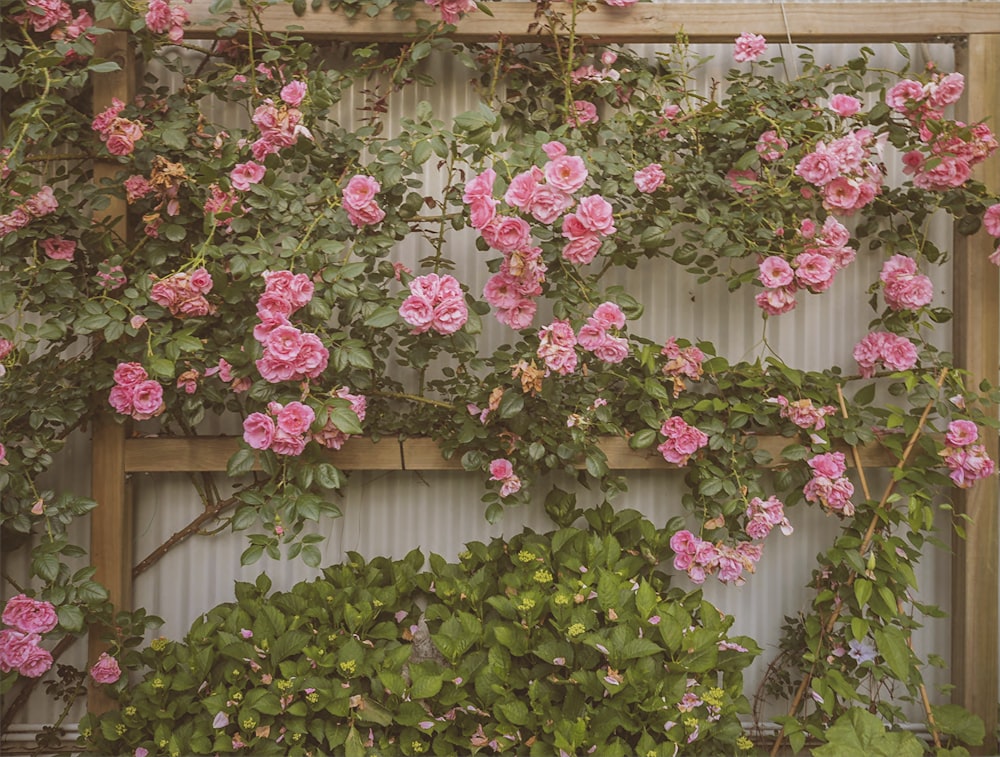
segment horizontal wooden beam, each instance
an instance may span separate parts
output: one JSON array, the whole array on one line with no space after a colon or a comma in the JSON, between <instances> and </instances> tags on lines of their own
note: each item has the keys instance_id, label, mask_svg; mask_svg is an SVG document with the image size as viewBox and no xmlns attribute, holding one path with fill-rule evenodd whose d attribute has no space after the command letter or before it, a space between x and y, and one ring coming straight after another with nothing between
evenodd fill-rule
<instances>
[{"instance_id":1,"label":"horizontal wooden beam","mask_svg":"<svg viewBox=\"0 0 1000 757\"><path fill-rule=\"evenodd\" d=\"M228 461L241 445L238 437L145 437L125 440L124 467L126 472L220 472L226 470ZM464 470L458 458L445 459L435 441L428 438L384 438L377 442L367 437L355 437L348 440L341 450L328 452L328 460L342 470L396 471L403 470ZM654 449L632 450L625 439L608 437L599 444L612 470L670 470L678 467L665 461ZM873 468L894 466L898 459L881 445L874 444L861 448L862 464ZM777 467L786 463L781 459L781 451L795 440L779 436L759 436L757 440L757 447L768 452L773 461L763 467ZM582 461L577 467L584 468Z\"/></svg>"},{"instance_id":2,"label":"horizontal wooden beam","mask_svg":"<svg viewBox=\"0 0 1000 757\"><path fill-rule=\"evenodd\" d=\"M973 0L969 2L858 2L830 3L800 2L642 3L623 8L599 4L591 11L581 12L577 22L577 36L605 43L671 43L681 31L693 42L730 42L743 31L762 34L773 43L859 42L922 41L965 35L1000 33L1000 9L994 0ZM358 42L403 42L414 36L417 18L433 22L441 20L438 10L419 1L413 6L411 20L394 20L390 7L373 18L362 13L352 18L326 7L297 16L289 3L279 2L259 10L260 30L270 34L293 31L300 36ZM489 42L502 35L512 41L524 42L540 39L536 15L537 4L533 2L488 2L493 17L476 10L459 20L450 38L463 42ZM188 37L210 37L230 22L244 23L247 11L237 8L227 14L212 15L209 0L195 0L188 10L193 23L186 33Z\"/></svg>"}]
</instances>

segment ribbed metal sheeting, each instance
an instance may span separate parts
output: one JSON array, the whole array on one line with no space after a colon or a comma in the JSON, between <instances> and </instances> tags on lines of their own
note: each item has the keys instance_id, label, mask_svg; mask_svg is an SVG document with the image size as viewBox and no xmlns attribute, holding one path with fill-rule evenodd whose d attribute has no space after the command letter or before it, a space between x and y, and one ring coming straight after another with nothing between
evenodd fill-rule
<instances>
[{"instance_id":1,"label":"ribbed metal sheeting","mask_svg":"<svg viewBox=\"0 0 1000 757\"><path fill-rule=\"evenodd\" d=\"M645 315L629 329L657 341L671 336L709 340L732 362L775 354L791 365L807 369L854 365L850 353L872 317L864 290L877 278L882 258L863 251L853 265L839 273L833 288L822 296L803 296L797 309L764 325L748 288L731 295L722 284L701 285L671 262L659 261L615 275L608 284L621 284L645 305ZM314 530L327 538L320 544L324 565L341 561L346 551L400 557L415 547L453 559L466 542L516 533L526 526L542 532L552 528L540 504L507 510L501 522L492 526L483 519L481 476L460 473L352 473L340 504L345 517L316 524ZM734 632L753 636L766 650L746 675L747 693L751 696L775 653L782 618L807 609L811 594L805 590L818 553L829 547L838 532L838 521L800 505L788 513L795 527L794 536L770 535L757 573L742 588L725 587L711 581L704 586L706 597L736 618ZM191 538L135 581L136 604L167 620L157 634L179 639L196 617L218 603L233 599L233 580L251 580L267 570L278 590L318 574L300 562L263 559L251 567L240 567L240 554L247 545L244 534ZM197 515L202 507L184 475L134 475L135 556L142 559ZM385 122L390 131L424 99L442 121L477 105L465 71L447 59L434 59L427 66L438 85L432 88L413 87L391 99ZM676 474L644 472L630 475L630 490L616 504L640 510L659 524L681 513L682 477ZM477 296L488 276L485 253L476 253L472 233L450 232L448 254L459 262L455 274ZM949 608L950 562L948 554L929 550L918 570L920 600ZM53 478L53 487L87 491L89 461L86 443L72 444ZM949 659L950 628L947 620L932 620L914 637L918 655L931 651ZM706 93L710 79L722 79L730 65L730 47L705 45L698 50L717 57L700 72ZM18 723L50 722L60 709L37 693ZM953 64L953 51L946 45L915 45L910 48L917 63L931 55L944 70ZM412 267L431 250L424 240L412 238L399 245L398 259ZM513 338L515 334L489 317L484 318L484 348L489 349ZM814 49L820 61L840 62L856 54L856 45L820 45ZM950 306L950 269L935 272L936 305ZM350 125L362 103L360 95L339 105L334 119ZM24 555L4 556L5 568L20 576L28 574ZM946 218L933 222L936 242L948 248L951 230ZM902 62L892 46L878 47L879 61L890 67ZM927 670L926 675L932 694L948 680L947 671ZM239 431L231 418L207 424L204 433ZM441 184L432 160L425 166L425 180L430 191ZM86 650L79 644L68 657L82 665ZM951 337L945 327L933 339L946 349ZM646 54L655 54L656 46L638 46ZM899 165L894 164L891 179L898 179ZM581 492L581 505L594 495ZM398 369L401 380L409 379L404 369Z\"/></svg>"}]
</instances>

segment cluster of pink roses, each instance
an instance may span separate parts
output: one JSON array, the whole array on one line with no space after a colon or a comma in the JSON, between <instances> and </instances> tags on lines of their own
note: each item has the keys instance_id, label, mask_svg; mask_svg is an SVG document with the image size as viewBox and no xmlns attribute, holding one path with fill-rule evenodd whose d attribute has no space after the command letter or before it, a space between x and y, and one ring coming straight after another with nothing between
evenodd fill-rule
<instances>
[{"instance_id":1,"label":"cluster of pink roses","mask_svg":"<svg viewBox=\"0 0 1000 757\"><path fill-rule=\"evenodd\" d=\"M312 300L315 285L307 274L293 274L289 271L268 271L263 274L265 281L265 289L257 303L257 312L260 322L254 329L254 337L263 347L263 354L256 362L256 367L265 380L271 383L317 377L327 368L330 353L315 334L304 332L291 324L289 317Z\"/></svg>"},{"instance_id":2,"label":"cluster of pink roses","mask_svg":"<svg viewBox=\"0 0 1000 757\"><path fill-rule=\"evenodd\" d=\"M518 476L514 474L511 462L505 458L499 458L491 461L490 466L490 481L499 481L501 485L500 494L501 497L506 497L520 490L521 486L521 482Z\"/></svg>"},{"instance_id":3,"label":"cluster of pink roses","mask_svg":"<svg viewBox=\"0 0 1000 757\"><path fill-rule=\"evenodd\" d=\"M166 34L171 43L178 44L183 40L184 30L183 26L189 22L189 14L183 6L177 5L171 6L168 0L150 0L144 21L148 30L155 34Z\"/></svg>"},{"instance_id":4,"label":"cluster of pink roses","mask_svg":"<svg viewBox=\"0 0 1000 757\"><path fill-rule=\"evenodd\" d=\"M0 215L0 237L25 227L33 221L54 212L58 207L58 201L54 195L52 187L45 185L36 193L15 208L11 213Z\"/></svg>"},{"instance_id":5,"label":"cluster of pink roses","mask_svg":"<svg viewBox=\"0 0 1000 757\"><path fill-rule=\"evenodd\" d=\"M679 416L671 416L662 423L659 433L666 438L657 448L666 461L683 467L692 455L708 443L708 436L699 429L688 424Z\"/></svg>"},{"instance_id":6,"label":"cluster of pink roses","mask_svg":"<svg viewBox=\"0 0 1000 757\"><path fill-rule=\"evenodd\" d=\"M757 278L766 289L755 296L756 304L769 315L778 315L791 311L796 305L795 293L802 288L812 293L819 293L831 288L836 273L854 261L856 256L855 250L847 245L850 235L846 227L830 215L818 231L815 222L810 219L803 219L798 232L802 249L790 263L783 257L778 255L767 256L760 261Z\"/></svg>"},{"instance_id":7,"label":"cluster of pink roses","mask_svg":"<svg viewBox=\"0 0 1000 757\"><path fill-rule=\"evenodd\" d=\"M611 329L623 329L627 320L619 306L612 302L604 302L595 309L594 313L581 328L577 336L577 342L581 347L594 353L596 357L606 363L615 364L622 362L628 355L629 349L627 339L609 333Z\"/></svg>"},{"instance_id":8,"label":"cluster of pink roses","mask_svg":"<svg viewBox=\"0 0 1000 757\"><path fill-rule=\"evenodd\" d=\"M687 530L682 530L675 533L670 540L670 546L675 553L673 564L675 569L687 572L690 580L697 584L703 584L708 575L716 575L719 581L739 586L745 583L744 570L753 573L762 553L762 546L746 541L739 542L734 546L722 542L714 543L704 540Z\"/></svg>"},{"instance_id":9,"label":"cluster of pink roses","mask_svg":"<svg viewBox=\"0 0 1000 757\"><path fill-rule=\"evenodd\" d=\"M23 13L15 15L12 20L20 24L29 24L37 34L51 29L50 36L52 40L73 42L84 36L85 32L94 25L93 19L85 9L79 9L75 18L72 17L72 8L62 0L26 0L25 4L28 10ZM71 49L64 58L64 63L80 59L80 55ZM92 35L85 35L90 42L96 38Z\"/></svg>"},{"instance_id":10,"label":"cluster of pink roses","mask_svg":"<svg viewBox=\"0 0 1000 757\"><path fill-rule=\"evenodd\" d=\"M39 645L42 634L52 631L58 624L58 618L54 606L46 601L36 600L23 594L19 594L9 599L0 618L7 627L0 631L0 672L6 673L15 670L22 676L33 678L41 677L51 667L53 660L51 653Z\"/></svg>"},{"instance_id":11,"label":"cluster of pink roses","mask_svg":"<svg viewBox=\"0 0 1000 757\"><path fill-rule=\"evenodd\" d=\"M909 79L903 79L886 92L886 104L894 111L901 114L917 128L925 147L907 152L903 157L904 172L913 176L914 184L919 188L931 190L943 190L960 186L969 179L972 167L989 157L998 147L997 140L987 125L982 123L967 127L963 122L944 120L944 110L958 101L964 90L964 77L958 73L943 74L935 71L928 82L922 83Z\"/></svg>"},{"instance_id":12,"label":"cluster of pink roses","mask_svg":"<svg viewBox=\"0 0 1000 757\"><path fill-rule=\"evenodd\" d=\"M778 498L773 495L764 500L759 497L752 498L747 507L746 514L748 521L745 529L748 536L754 539L764 539L774 527L778 526L783 534L787 536L793 532L793 528L784 513L783 504Z\"/></svg>"},{"instance_id":13,"label":"cluster of pink roses","mask_svg":"<svg viewBox=\"0 0 1000 757\"><path fill-rule=\"evenodd\" d=\"M810 398L805 398L791 401L782 395L765 401L779 405L779 413L780 417L788 419L797 426L804 429L821 430L825 428L825 417L833 414L836 409L832 406L826 406L816 407Z\"/></svg>"},{"instance_id":14,"label":"cluster of pink roses","mask_svg":"<svg viewBox=\"0 0 1000 757\"><path fill-rule=\"evenodd\" d=\"M113 374L115 384L110 391L109 402L115 411L123 415L128 415L137 420L148 420L161 414L165 409L162 386L155 380L150 379L145 369L138 362L119 363Z\"/></svg>"},{"instance_id":15,"label":"cluster of pink roses","mask_svg":"<svg viewBox=\"0 0 1000 757\"><path fill-rule=\"evenodd\" d=\"M332 406L322 408L318 417L323 423L322 427L314 433L314 439L324 446L330 449L339 450L350 437L335 424L330 413ZM366 416L367 400L365 396L352 394L347 387L340 387L332 395L337 398L348 401L352 412L357 416L359 421L364 421Z\"/></svg>"},{"instance_id":16,"label":"cluster of pink roses","mask_svg":"<svg viewBox=\"0 0 1000 757\"><path fill-rule=\"evenodd\" d=\"M661 372L673 381L673 396L677 397L685 387L684 379L685 377L693 381L699 381L704 373L702 365L706 355L697 347L692 345L682 347L678 345L676 337L669 337L661 350L661 355L668 359Z\"/></svg>"},{"instance_id":17,"label":"cluster of pink roses","mask_svg":"<svg viewBox=\"0 0 1000 757\"><path fill-rule=\"evenodd\" d=\"M302 453L310 437L310 429L316 417L313 409L309 406L297 401L290 402L284 405L273 401L267 404L267 413L255 412L248 415L243 424L243 440L254 449L263 450L270 449L280 455L297 456Z\"/></svg>"},{"instance_id":18,"label":"cluster of pink roses","mask_svg":"<svg viewBox=\"0 0 1000 757\"><path fill-rule=\"evenodd\" d=\"M846 471L846 456L840 452L817 454L807 462L812 471L812 478L805 486L803 491L806 500L810 502L818 502L828 510L847 517L853 516L855 509L850 499L854 492L854 487L850 480L844 475Z\"/></svg>"},{"instance_id":19,"label":"cluster of pink roses","mask_svg":"<svg viewBox=\"0 0 1000 757\"><path fill-rule=\"evenodd\" d=\"M872 132L862 127L827 144L820 140L811 152L804 156L795 167L795 174L807 182L821 189L824 207L834 214L849 215L867 205L882 191L882 172L878 163L872 156L878 157L882 147Z\"/></svg>"},{"instance_id":20,"label":"cluster of pink roses","mask_svg":"<svg viewBox=\"0 0 1000 757\"><path fill-rule=\"evenodd\" d=\"M995 468L994 461L989 457L984 445L978 443L978 427L970 420L955 420L950 423L945 437L946 445L940 453L950 471L949 475L955 485L961 488L969 488L976 481L992 475Z\"/></svg>"},{"instance_id":21,"label":"cluster of pink roses","mask_svg":"<svg viewBox=\"0 0 1000 757\"><path fill-rule=\"evenodd\" d=\"M92 122L92 127L112 155L121 156L128 156L135 150L135 145L144 135L142 124L137 121L121 117L120 113L125 109L125 103L117 98L113 98L111 105L95 117Z\"/></svg>"},{"instance_id":22,"label":"cluster of pink roses","mask_svg":"<svg viewBox=\"0 0 1000 757\"><path fill-rule=\"evenodd\" d=\"M878 364L883 364L888 368L895 371L908 370L916 365L918 358L916 347L907 338L888 332L871 332L862 339L854 348L853 355L859 366L860 374L866 378L874 377Z\"/></svg>"},{"instance_id":23,"label":"cluster of pink roses","mask_svg":"<svg viewBox=\"0 0 1000 757\"><path fill-rule=\"evenodd\" d=\"M468 311L460 284L453 276L431 273L413 278L409 284L410 295L404 299L399 311L405 322L414 327L410 333L419 334L432 330L442 335L455 334L468 320Z\"/></svg>"},{"instance_id":24,"label":"cluster of pink roses","mask_svg":"<svg viewBox=\"0 0 1000 757\"><path fill-rule=\"evenodd\" d=\"M883 295L888 306L894 311L909 310L916 310L930 303L934 294L933 284L928 276L917 273L917 262L908 256L895 254L884 263L879 278L883 285Z\"/></svg>"},{"instance_id":25,"label":"cluster of pink roses","mask_svg":"<svg viewBox=\"0 0 1000 757\"><path fill-rule=\"evenodd\" d=\"M215 313L215 307L209 303L205 296L213 287L212 277L204 267L200 267L190 272L179 271L160 280L151 274L150 276L154 283L150 291L150 300L165 308L175 317L200 317Z\"/></svg>"},{"instance_id":26,"label":"cluster of pink roses","mask_svg":"<svg viewBox=\"0 0 1000 757\"><path fill-rule=\"evenodd\" d=\"M351 223L358 228L378 223L384 219L386 213L378 204L376 197L381 188L380 183L372 177L360 174L352 177L348 182L343 192L342 203Z\"/></svg>"},{"instance_id":27,"label":"cluster of pink roses","mask_svg":"<svg viewBox=\"0 0 1000 757\"><path fill-rule=\"evenodd\" d=\"M251 150L254 160L261 161L268 155L276 153L282 149L294 145L301 135L311 139L312 135L306 127L301 123L303 115L299 109L287 102L277 105L271 99L267 99L256 108L251 120L260 130L261 136L251 144ZM294 101L302 102L298 89L288 91L288 96ZM281 90L284 96L288 85Z\"/></svg>"}]
</instances>

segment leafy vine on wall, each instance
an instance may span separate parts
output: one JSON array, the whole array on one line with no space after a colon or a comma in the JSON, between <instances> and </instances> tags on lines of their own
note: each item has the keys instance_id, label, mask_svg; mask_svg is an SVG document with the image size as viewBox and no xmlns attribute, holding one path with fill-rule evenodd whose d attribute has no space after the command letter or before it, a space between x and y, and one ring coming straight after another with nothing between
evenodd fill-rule
<instances>
[{"instance_id":1,"label":"leafy vine on wall","mask_svg":"<svg viewBox=\"0 0 1000 757\"><path fill-rule=\"evenodd\" d=\"M16 593L3 614L2 691L42 678L55 662L47 641L62 645L95 621L118 630L89 676L114 690L128 708L160 706L131 689L121 671L158 665L156 654L135 649L151 619L142 611L116 617L91 569L71 570L66 560L83 554L66 527L98 505L80 492L52 492L39 483L70 434L106 412L164 435L194 436L206 419L234 413L243 423L243 445L228 463L236 494L200 487L207 514L238 531L254 528L242 562L284 555L318 568L322 554L306 523L340 515L331 495L346 483L331 454L351 436L430 435L484 480L483 513L492 523L509 507L539 499L558 528L529 584L502 584L489 607L528 630L514 641L485 615L474 622L452 608L429 620L439 645L461 633L520 655L549 649L552 628L594 648L631 622L642 638L656 602L679 608L708 650L722 638L696 587L707 580L745 583L774 528L791 536L793 505L819 507L838 520L841 532L814 572L812 612L788 622L782 666L773 666L768 691L791 702L782 730L794 747L874 732L903 751L921 747L892 730L907 698L921 703L937 750L983 739L967 716L930 704L909 635L933 609L913 601L914 571L951 493L995 472L980 438L997 400L990 386L972 386L929 337L952 313L936 302L928 271L951 260L928 235L931 217L947 213L961 233L1000 236L1000 200L971 174L998 146L987 124L963 124L951 115L964 90L962 75L936 69L878 71L867 48L841 66L820 66L801 48L794 76L758 34L740 35L726 79L705 96L692 85L699 58L683 38L651 60L623 47L597 46L575 33L583 3L537 4L537 42L457 45L447 36L465 13L489 12L489 5L440 2L440 22L417 21L411 42L343 45L263 33L258 3L206 43L187 40L184 4L17 0L5 11L0 72L3 125L0 320L0 478L4 550L31 549L31 585L4 574ZM752 288L764 324L822 295L859 255L885 261L868 290L872 321L854 349L855 365L804 372L771 353L737 364L681 334L657 343L638 332L643 303L607 280L614 271L663 258L707 281ZM298 674L257 663L240 696L285 680L278 711L235 717L249 706L216 690L214 649L169 658L204 677L175 685L224 704L207 751L235 751L250 745L307 754L290 734L310 734L316 748L398 749L407 754L464 740L419 740L429 729L362 740L355 726L410 695L439 717L459 700L445 698L439 660L424 670L437 682L416 696L417 676L334 703ZM608 505L628 488L600 447L609 435L685 469L687 517L642 529L651 562L675 569L632 582L643 597L609 600L595 584L601 628L568 618L557 601L569 566L560 555L583 516L603 535L616 533ZM392 129L385 117L393 97L428 78L423 65L436 54L473 69L482 105L445 123L424 102ZM91 79L118 68L93 52L108 24L125 30L149 69L134 100L92 103ZM476 689L473 705L505 727L461 736L477 749L610 748L548 723L551 742L512 734L518 718ZM89 722L83 740L97 750L125 744L135 753L202 751L201 725L174 742L116 715ZM626 742L655 754L705 747L710 729L664 716L656 737ZM481 292L459 280L448 241L469 228L489 280ZM683 664L674 632L659 629L663 646L620 658L642 660L630 679L608 663L609 686L636 685L653 656L666 667ZM602 507L584 513L566 490L537 491L549 471L563 471L602 492ZM722 693L696 693L728 718L747 705L738 671L753 655L735 658ZM858 449L877 442L899 461L883 491L872 490ZM364 95L363 118L349 128L334 120L334 107L355 91ZM72 705L84 674L61 665L55 691ZM510 339L490 352L481 345L482 320L496 318ZM414 234L432 251L411 269L395 253ZM342 718L337 732L313 733L301 709ZM712 734L729 748L749 748L739 724ZM112 196L128 202L125 235L105 211ZM336 12L377 14L389 5L338 2ZM757 443L762 434L787 438L778 460ZM220 103L246 116L242 124L211 120ZM896 154L905 180L890 184L885 164ZM94 182L94 166L117 166L116 180ZM312 618L356 631L368 620ZM288 629L276 621L262 634L274 644ZM499 597L550 602L510 609ZM433 194L423 184L429 167L443 182ZM382 613L403 611L387 593ZM391 12L405 20L412 6L401 2Z\"/></svg>"}]
</instances>

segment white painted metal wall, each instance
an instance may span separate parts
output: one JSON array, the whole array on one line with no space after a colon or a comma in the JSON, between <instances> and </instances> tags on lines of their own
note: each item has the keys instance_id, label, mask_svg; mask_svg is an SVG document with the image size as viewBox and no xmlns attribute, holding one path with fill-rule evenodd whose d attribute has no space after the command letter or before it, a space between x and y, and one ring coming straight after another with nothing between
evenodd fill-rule
<instances>
[{"instance_id":1,"label":"white painted metal wall","mask_svg":"<svg viewBox=\"0 0 1000 757\"><path fill-rule=\"evenodd\" d=\"M345 517L321 523L323 565L339 562L346 551L400 557L415 547L453 559L467 541L514 533L526 525L543 532L552 528L540 504L507 511L501 523L491 527L482 516L482 478L472 473L352 473L341 504ZM619 274L616 280L646 305L645 316L629 330L659 341L674 336L711 341L733 362L767 354L762 339L762 322L749 288L731 295L724 285L697 285L693 278L666 260ZM828 547L839 529L836 520L800 506L789 513L796 530L792 537L770 536L757 574L741 589L706 583L706 597L737 618L735 632L752 635L766 650L746 677L750 696L775 652L782 618L807 608L811 594L804 589L818 553ZM278 590L318 574L301 563L264 560L241 569L239 557L246 544L244 535L221 534L187 541L135 582L135 602L167 620L159 634L180 639L195 617L216 604L233 599L233 580L251 580L266 569ZM851 348L866 332L871 315L864 291L876 279L882 261L863 252L823 296L804 296L795 312L768 321L766 342L786 363L807 369L852 365ZM135 480L135 556L140 560L199 513L202 505L182 475L136 475ZM436 117L443 119L476 106L464 71L435 60L430 71L439 84L431 90L414 88L393 100L385 121L391 125L423 99L431 102ZM681 479L677 474L645 472L630 477L630 490L617 504L640 510L659 524L680 513ZM948 610L951 565L949 554L929 551L919 572L921 600L935 602ZM483 253L476 253L470 233L452 233L451 248L460 262L456 275L474 292L480 292L488 274ZM87 492L89 484L89 448L81 437L66 452L50 485ZM918 655L931 650L948 660L950 643L949 620L930 621L916 639ZM38 693L18 719L21 725L49 722L60 709ZM697 46L718 59L703 71L703 82L722 78L729 65L729 46ZM933 56L944 70L954 63L950 46L913 46L915 57ZM856 54L856 46L826 45L815 48L819 59L837 63ZM513 333L486 316L484 337L488 349L509 339ZM411 265L428 251L418 239L401 244L399 259ZM937 274L935 306L950 305L950 271ZM27 574L26 558L4 555L5 567L20 575ZM951 226L942 219L935 231L939 246L948 246ZM931 693L947 681L947 672L927 671ZM886 66L902 62L890 45L878 52ZM356 103L344 103L336 117L343 123L350 123ZM238 433L238 425L222 422L205 432ZM78 644L68 657L83 665L86 645ZM951 341L946 326L936 337L943 348ZM429 162L426 183L433 188L436 178Z\"/></svg>"}]
</instances>

